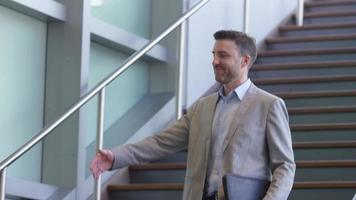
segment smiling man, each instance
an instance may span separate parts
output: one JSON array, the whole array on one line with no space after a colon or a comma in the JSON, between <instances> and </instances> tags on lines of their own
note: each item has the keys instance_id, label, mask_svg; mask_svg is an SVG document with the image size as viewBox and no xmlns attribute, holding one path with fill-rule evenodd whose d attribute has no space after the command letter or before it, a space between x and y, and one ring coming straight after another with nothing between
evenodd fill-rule
<instances>
[{"instance_id":1,"label":"smiling man","mask_svg":"<svg viewBox=\"0 0 356 200\"><path fill-rule=\"evenodd\" d=\"M188 147L187 166L183 196L183 200L200 200L221 199L222 183L222 175L231 174L271 181L263 200L286 200L292 188L295 170L295 166L287 111L283 100L256 87L248 77L248 72L256 58L256 45L254 39L241 32L226 30L221 30L214 34L215 42L212 62L216 81L223 85L218 92L200 99L189 109L187 113L171 127L154 136L145 139L138 143L119 146L111 150L104 150L98 153L91 163L91 170L95 178L105 170L120 168L131 165L135 165L154 160Z\"/></svg>"}]
</instances>

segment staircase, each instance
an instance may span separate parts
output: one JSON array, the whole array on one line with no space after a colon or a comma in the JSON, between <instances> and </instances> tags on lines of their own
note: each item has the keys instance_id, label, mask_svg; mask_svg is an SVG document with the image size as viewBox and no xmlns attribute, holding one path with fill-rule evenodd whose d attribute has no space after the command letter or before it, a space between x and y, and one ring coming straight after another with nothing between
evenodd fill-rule
<instances>
[{"instance_id":1,"label":"staircase","mask_svg":"<svg viewBox=\"0 0 356 200\"><path fill-rule=\"evenodd\" d=\"M356 192L356 0L317 0L305 4L305 11L304 24L301 28L292 23L279 27L279 36L266 39L266 50L259 52L259 57L252 69L250 76L254 83L260 87L283 98L287 105L290 117L290 126L292 131L293 145L297 167L294 187L290 195L289 200L351 200ZM127 200L142 199L181 199L185 172L186 153L184 151L150 164L130 167L131 184L125 185L110 185L108 189L111 199L123 199Z\"/></svg>"}]
</instances>

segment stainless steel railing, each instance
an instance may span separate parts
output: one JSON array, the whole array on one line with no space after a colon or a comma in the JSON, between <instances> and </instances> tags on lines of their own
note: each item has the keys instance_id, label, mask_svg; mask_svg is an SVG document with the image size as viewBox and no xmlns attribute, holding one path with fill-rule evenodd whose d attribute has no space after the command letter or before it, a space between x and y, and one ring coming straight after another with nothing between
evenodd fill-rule
<instances>
[{"instance_id":1,"label":"stainless steel railing","mask_svg":"<svg viewBox=\"0 0 356 200\"><path fill-rule=\"evenodd\" d=\"M303 25L304 11L304 0L298 0L298 5L296 18L297 24L298 26L302 26Z\"/></svg>"},{"instance_id":2,"label":"stainless steel railing","mask_svg":"<svg viewBox=\"0 0 356 200\"><path fill-rule=\"evenodd\" d=\"M102 148L102 144L104 116L104 111L105 87L126 70L136 61L140 58L154 46L192 15L197 11L203 6L211 0L202 0L191 8L191 9L186 12L167 28L158 36L153 40L147 44L128 58L124 62L118 69L109 75L86 94L80 98L78 102L74 104L63 114L56 120L52 122L43 129L26 143L0 163L0 200L5 200L6 169L10 165L40 141L65 120L97 94L99 93L98 111L98 122L97 145L97 151ZM101 180L100 175L95 184L95 195L96 199L100 199L101 184ZM183 38L185 35L185 27L181 27L181 32ZM180 50L180 56L184 56L184 50ZM180 45L181 48L184 48L184 45ZM184 62L181 58L179 62ZM183 65L181 64L178 66L183 67ZM178 78L178 80L182 80L182 78ZM179 83L181 88L182 83ZM182 94L179 91L178 94ZM177 99L181 99L179 96ZM178 102L179 103L181 106L181 102Z\"/></svg>"}]
</instances>

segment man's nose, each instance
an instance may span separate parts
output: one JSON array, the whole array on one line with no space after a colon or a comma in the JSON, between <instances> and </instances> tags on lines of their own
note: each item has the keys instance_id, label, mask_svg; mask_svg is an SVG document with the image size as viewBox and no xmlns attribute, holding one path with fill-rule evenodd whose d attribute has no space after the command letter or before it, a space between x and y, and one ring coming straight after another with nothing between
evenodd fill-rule
<instances>
[{"instance_id":1,"label":"man's nose","mask_svg":"<svg viewBox=\"0 0 356 200\"><path fill-rule=\"evenodd\" d=\"M214 57L213 56L212 64L215 65L219 64L220 63L218 58Z\"/></svg>"}]
</instances>

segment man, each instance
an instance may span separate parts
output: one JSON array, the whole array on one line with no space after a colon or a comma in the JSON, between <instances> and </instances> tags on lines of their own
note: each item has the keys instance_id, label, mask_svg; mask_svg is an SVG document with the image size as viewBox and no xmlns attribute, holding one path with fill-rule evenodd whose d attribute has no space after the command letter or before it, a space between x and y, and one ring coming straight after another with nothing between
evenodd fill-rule
<instances>
[{"instance_id":1,"label":"man","mask_svg":"<svg viewBox=\"0 0 356 200\"><path fill-rule=\"evenodd\" d=\"M94 177L106 170L119 168L151 161L188 147L187 166L183 196L183 200L215 199L222 186L221 177L227 173L272 181L263 200L286 200L292 188L295 170L295 166L290 131L288 123L288 115L283 100L256 87L248 77L248 72L256 58L256 45L254 39L241 32L221 30L215 33L214 37L216 41L213 50L213 66L216 80L223 85L217 93L200 99L189 109L187 113L171 127L154 136L149 137L138 143L120 146L111 150L104 150L97 154L92 162L91 167Z\"/></svg>"}]
</instances>

